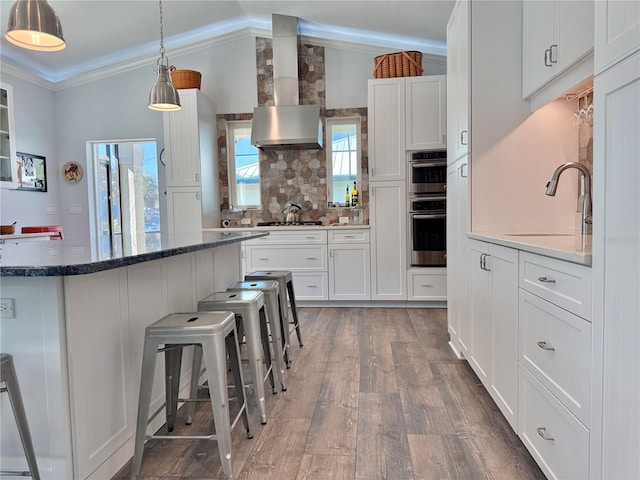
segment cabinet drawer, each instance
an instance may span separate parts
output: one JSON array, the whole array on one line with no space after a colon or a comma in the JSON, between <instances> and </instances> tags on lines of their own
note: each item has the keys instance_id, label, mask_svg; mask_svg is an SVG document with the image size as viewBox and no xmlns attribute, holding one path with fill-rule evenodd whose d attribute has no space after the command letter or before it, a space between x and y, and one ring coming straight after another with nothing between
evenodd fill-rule
<instances>
[{"instance_id":1,"label":"cabinet drawer","mask_svg":"<svg viewBox=\"0 0 640 480\"><path fill-rule=\"evenodd\" d=\"M519 301L519 340L520 362L574 414L588 427L590 418L591 324L585 320L570 313L520 288Z\"/></svg>"},{"instance_id":2,"label":"cabinet drawer","mask_svg":"<svg viewBox=\"0 0 640 480\"><path fill-rule=\"evenodd\" d=\"M589 431L539 382L528 372L526 368L520 365L519 410L519 436L548 478L571 479L585 479L589 477Z\"/></svg>"},{"instance_id":3,"label":"cabinet drawer","mask_svg":"<svg viewBox=\"0 0 640 480\"><path fill-rule=\"evenodd\" d=\"M326 272L308 273L295 272L292 274L296 301L324 300L328 300L328 293L327 289L328 281L328 277Z\"/></svg>"},{"instance_id":4,"label":"cabinet drawer","mask_svg":"<svg viewBox=\"0 0 640 480\"><path fill-rule=\"evenodd\" d=\"M268 236L250 240L245 242L248 245L279 244L327 244L327 234L326 230L315 229L314 227L310 227L306 230L269 230L270 234Z\"/></svg>"},{"instance_id":5,"label":"cabinet drawer","mask_svg":"<svg viewBox=\"0 0 640 480\"><path fill-rule=\"evenodd\" d=\"M310 245L306 246L294 245L286 247L264 245L266 246L253 246L247 247L247 269L251 271L258 270L267 270L274 269L295 271L308 270L312 270L327 271L327 245Z\"/></svg>"},{"instance_id":6,"label":"cabinet drawer","mask_svg":"<svg viewBox=\"0 0 640 480\"><path fill-rule=\"evenodd\" d=\"M520 259L520 273L519 286L524 289L590 321L591 317L591 268L526 252L521 252Z\"/></svg>"},{"instance_id":7,"label":"cabinet drawer","mask_svg":"<svg viewBox=\"0 0 640 480\"><path fill-rule=\"evenodd\" d=\"M361 229L355 230L344 230L334 231L332 230L328 232L328 243L369 243L370 241L369 230Z\"/></svg>"},{"instance_id":8,"label":"cabinet drawer","mask_svg":"<svg viewBox=\"0 0 640 480\"><path fill-rule=\"evenodd\" d=\"M409 272L408 277L408 282L409 300L446 300L447 290L447 279L446 272L438 273L417 273Z\"/></svg>"}]
</instances>

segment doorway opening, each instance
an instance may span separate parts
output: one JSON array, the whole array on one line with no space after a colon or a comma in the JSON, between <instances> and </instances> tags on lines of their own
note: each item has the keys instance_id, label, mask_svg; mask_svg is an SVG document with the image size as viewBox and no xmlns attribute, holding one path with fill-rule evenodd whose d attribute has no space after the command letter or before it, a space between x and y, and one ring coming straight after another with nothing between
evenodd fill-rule
<instances>
[{"instance_id":1,"label":"doorway opening","mask_svg":"<svg viewBox=\"0 0 640 480\"><path fill-rule=\"evenodd\" d=\"M108 142L91 142L93 165L96 173L95 178L94 198L95 210L94 235L96 239L98 256L101 260L161 250L161 232L158 178L157 152L155 140L128 140Z\"/></svg>"}]
</instances>

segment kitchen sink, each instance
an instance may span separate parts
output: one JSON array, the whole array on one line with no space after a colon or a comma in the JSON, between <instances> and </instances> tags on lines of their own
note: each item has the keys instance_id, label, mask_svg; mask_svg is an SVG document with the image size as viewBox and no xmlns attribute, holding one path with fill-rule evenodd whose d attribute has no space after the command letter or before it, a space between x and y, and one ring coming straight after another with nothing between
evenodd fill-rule
<instances>
[{"instance_id":1,"label":"kitchen sink","mask_svg":"<svg viewBox=\"0 0 640 480\"><path fill-rule=\"evenodd\" d=\"M506 236L532 236L559 237L563 237L565 236L572 237L576 235L572 233L507 233Z\"/></svg>"}]
</instances>

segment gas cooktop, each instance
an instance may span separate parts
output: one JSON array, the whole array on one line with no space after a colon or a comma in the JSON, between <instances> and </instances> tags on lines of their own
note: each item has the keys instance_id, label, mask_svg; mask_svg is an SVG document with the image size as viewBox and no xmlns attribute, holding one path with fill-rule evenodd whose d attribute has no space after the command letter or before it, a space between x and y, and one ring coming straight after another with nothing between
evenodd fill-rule
<instances>
[{"instance_id":1,"label":"gas cooktop","mask_svg":"<svg viewBox=\"0 0 640 480\"><path fill-rule=\"evenodd\" d=\"M265 226L321 226L323 222L319 221L312 221L290 222L286 222L271 221L267 222L257 222L256 227Z\"/></svg>"}]
</instances>

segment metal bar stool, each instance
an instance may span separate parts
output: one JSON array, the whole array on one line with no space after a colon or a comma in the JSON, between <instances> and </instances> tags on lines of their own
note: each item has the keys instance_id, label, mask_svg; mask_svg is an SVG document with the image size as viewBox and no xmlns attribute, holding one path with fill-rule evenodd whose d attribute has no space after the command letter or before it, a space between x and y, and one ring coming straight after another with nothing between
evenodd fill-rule
<instances>
[{"instance_id":1,"label":"metal bar stool","mask_svg":"<svg viewBox=\"0 0 640 480\"><path fill-rule=\"evenodd\" d=\"M267 320L268 316L265 307L264 294L260 291L239 291L235 292L216 292L198 302L198 311L232 311L240 321L238 322L239 338L243 338L240 330L244 330L246 340L249 365L255 392L258 411L262 425L266 424L267 420L264 387L264 382L269 378L273 393L277 393L271 362L268 335ZM194 358L193 372L199 372L200 366L195 364L195 356ZM192 392L194 388L194 377L192 377ZM197 377L195 377L195 388L197 391Z\"/></svg>"},{"instance_id":2,"label":"metal bar stool","mask_svg":"<svg viewBox=\"0 0 640 480\"><path fill-rule=\"evenodd\" d=\"M293 284L292 275L290 271L258 271L245 275L245 281L268 280L276 280L280 282L281 292L287 292L293 318L293 321L287 320L287 323L292 324L295 328L296 333L300 347L303 347L303 341L299 324ZM288 319L288 311L286 302L283 302L284 312L287 319Z\"/></svg>"},{"instance_id":3,"label":"metal bar stool","mask_svg":"<svg viewBox=\"0 0 640 480\"><path fill-rule=\"evenodd\" d=\"M264 294L265 302L268 312L268 318L271 335L271 342L273 349L273 360L272 369L276 371L277 375L282 391L286 391L285 376L285 372L287 365L284 353L286 346L285 338L282 334L282 330L287 328L280 311L279 300L280 302L280 287L278 281L256 281L252 282L238 282L234 283L227 288L227 291L251 291L259 290Z\"/></svg>"},{"instance_id":4,"label":"metal bar stool","mask_svg":"<svg viewBox=\"0 0 640 480\"><path fill-rule=\"evenodd\" d=\"M241 416L249 439L253 438L249 426L235 317L232 312L217 312L178 313L168 315L147 327L145 334L134 452L131 470L131 478L136 479L141 468L145 439L170 439L217 440L223 471L228 480L232 480L231 443L231 430ZM175 422L182 351L184 346L200 345L204 355L215 429L215 434L198 436L154 435L148 436L146 432L148 423L166 406L167 412L167 428L172 432ZM149 414L157 353L165 352L166 391L168 395L166 403L149 418ZM228 402L226 353L228 355L235 386L236 395L240 403L240 408L236 417L231 422Z\"/></svg>"},{"instance_id":5,"label":"metal bar stool","mask_svg":"<svg viewBox=\"0 0 640 480\"><path fill-rule=\"evenodd\" d=\"M0 388L0 392L7 392L16 422L17 427L25 454L29 471L0 471L0 475L23 476L30 476L35 480L39 480L40 478L27 419L23 404L12 356L8 354L0 354L0 383L5 383L4 387Z\"/></svg>"}]
</instances>

